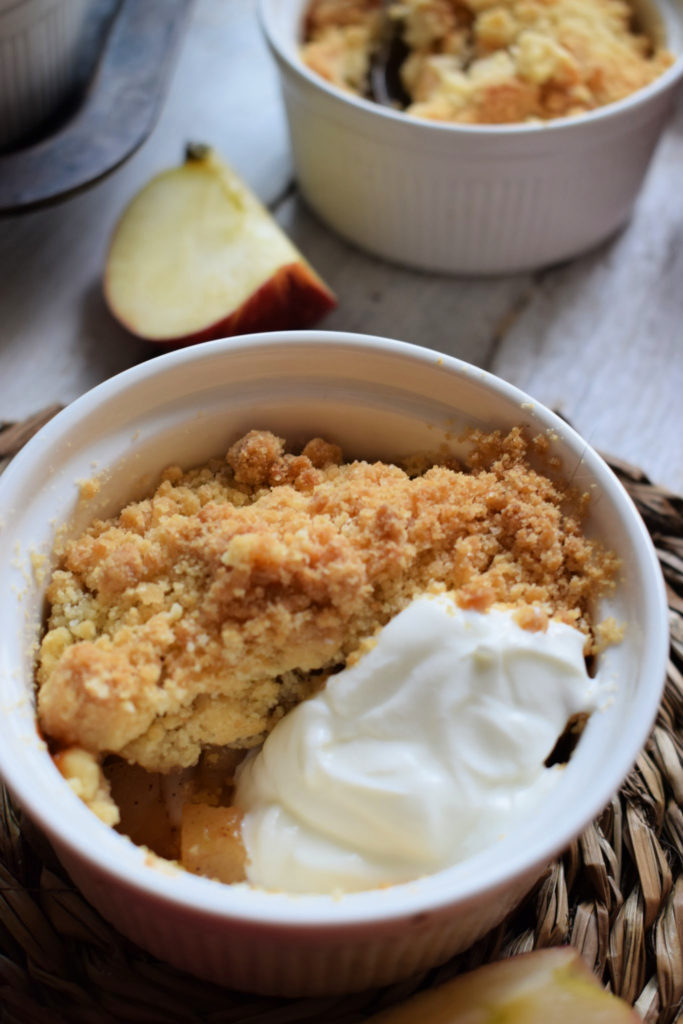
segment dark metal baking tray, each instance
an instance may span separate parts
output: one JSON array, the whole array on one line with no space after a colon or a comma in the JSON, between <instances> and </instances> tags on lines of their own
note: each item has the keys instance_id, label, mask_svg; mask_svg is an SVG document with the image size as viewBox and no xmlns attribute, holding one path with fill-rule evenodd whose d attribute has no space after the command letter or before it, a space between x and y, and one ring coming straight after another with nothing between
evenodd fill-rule
<instances>
[{"instance_id":1,"label":"dark metal baking tray","mask_svg":"<svg viewBox=\"0 0 683 1024\"><path fill-rule=\"evenodd\" d=\"M0 154L0 213L18 212L56 201L95 183L129 158L150 134L161 109L170 77L194 0L119 0L113 3L99 1L89 28L89 50L83 54L80 86L41 136L14 150Z\"/></svg>"}]
</instances>

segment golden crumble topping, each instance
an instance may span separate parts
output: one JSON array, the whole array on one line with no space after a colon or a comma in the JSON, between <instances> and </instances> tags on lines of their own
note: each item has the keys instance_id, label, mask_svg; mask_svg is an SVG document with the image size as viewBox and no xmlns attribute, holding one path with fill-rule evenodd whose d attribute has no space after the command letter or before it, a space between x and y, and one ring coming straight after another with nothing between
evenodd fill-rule
<instances>
[{"instance_id":1,"label":"golden crumble topping","mask_svg":"<svg viewBox=\"0 0 683 1024\"><path fill-rule=\"evenodd\" d=\"M651 82L673 62L673 56L635 27L634 10L626 0L395 0L389 14L399 22L401 35L409 53L401 67L401 78L410 100L406 113L429 119L469 124L526 122L579 114L624 98ZM340 88L363 94L367 91L368 69L381 25L378 0L311 0L305 25L304 62L313 70Z\"/></svg>"},{"instance_id":2,"label":"golden crumble topping","mask_svg":"<svg viewBox=\"0 0 683 1024\"><path fill-rule=\"evenodd\" d=\"M225 458L188 471L169 467L151 497L128 505L113 519L97 521L81 536L69 542L47 589L50 613L37 668L39 721L75 790L91 800L105 820L116 820L115 806L106 807L108 782L93 769L110 754L155 773L195 766L203 752L229 747L243 749L259 744L284 712L314 691L416 595L435 590L453 591L461 606L484 610L495 604L516 607L523 628L544 629L550 616L576 626L586 634L586 653L596 649L590 614L596 597L612 584L616 558L583 535L581 524L588 500L531 467L528 456L543 449L514 428L508 435L471 433L472 453L465 469L447 461L414 475L394 464L343 461L338 447L315 438L298 455L286 453L283 441L269 432L252 431L232 445ZM81 765L87 766L87 784L78 776Z\"/></svg>"}]
</instances>

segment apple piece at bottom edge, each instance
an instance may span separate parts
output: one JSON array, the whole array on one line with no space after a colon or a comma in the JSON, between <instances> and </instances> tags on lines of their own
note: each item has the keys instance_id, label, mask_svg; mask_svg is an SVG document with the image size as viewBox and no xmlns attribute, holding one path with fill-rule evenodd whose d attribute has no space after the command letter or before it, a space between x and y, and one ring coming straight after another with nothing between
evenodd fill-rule
<instances>
[{"instance_id":1,"label":"apple piece at bottom edge","mask_svg":"<svg viewBox=\"0 0 683 1024\"><path fill-rule=\"evenodd\" d=\"M157 175L135 196L124 211L115 230L106 259L103 294L111 312L120 323L137 337L172 347L243 333L308 328L336 306L336 298L256 197L228 165L206 146L189 146L184 164Z\"/></svg>"},{"instance_id":2,"label":"apple piece at bottom edge","mask_svg":"<svg viewBox=\"0 0 683 1024\"><path fill-rule=\"evenodd\" d=\"M433 989L422 991L405 1002L366 1019L368 1024L501 1024L633 1024L638 1024L640 1017L626 1002L604 990L577 950L570 947L558 947L534 951L491 963L456 977Z\"/></svg>"}]
</instances>

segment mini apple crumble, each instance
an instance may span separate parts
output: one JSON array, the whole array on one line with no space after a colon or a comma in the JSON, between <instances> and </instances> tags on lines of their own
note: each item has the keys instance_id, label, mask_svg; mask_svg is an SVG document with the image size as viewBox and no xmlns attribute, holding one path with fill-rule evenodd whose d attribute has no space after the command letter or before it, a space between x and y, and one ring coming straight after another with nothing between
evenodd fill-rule
<instances>
[{"instance_id":1,"label":"mini apple crumble","mask_svg":"<svg viewBox=\"0 0 683 1024\"><path fill-rule=\"evenodd\" d=\"M536 121L580 114L624 98L653 81L673 62L673 55L659 47L637 27L634 10L627 0L395 0L388 9L407 53L399 71L409 102L405 112L418 117L467 124L488 124ZM382 30L381 0L312 0L307 13L302 58L308 66L336 86L363 95L368 94L369 66Z\"/></svg>"},{"instance_id":2,"label":"mini apple crumble","mask_svg":"<svg viewBox=\"0 0 683 1024\"><path fill-rule=\"evenodd\" d=\"M96 521L83 534L67 543L48 588L49 619L40 649L37 671L39 724L64 775L99 816L165 857L179 860L201 872L192 835L213 822L219 838L236 834L239 815L230 805L234 772L245 751L260 744L286 712L324 687L329 676L357 660L379 630L421 595L451 593L463 610L511 609L523 630L545 631L551 619L582 631L586 657L598 649L591 615L596 599L613 585L617 559L581 531L588 499L532 467L548 455L544 437L529 440L518 427L506 435L471 432L467 465L459 466L450 456L430 465L344 462L339 447L320 439L310 440L299 454L286 453L284 441L266 431L251 431L231 446L226 456L195 469L167 468L152 496L124 507L114 519ZM235 877L239 877L244 853L235 852Z\"/></svg>"}]
</instances>

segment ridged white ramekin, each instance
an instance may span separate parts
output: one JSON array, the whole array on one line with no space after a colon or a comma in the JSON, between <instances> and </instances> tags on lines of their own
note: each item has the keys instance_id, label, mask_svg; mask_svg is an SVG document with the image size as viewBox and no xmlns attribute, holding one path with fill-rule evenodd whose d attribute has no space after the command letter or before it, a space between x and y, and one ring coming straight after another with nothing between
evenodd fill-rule
<instances>
[{"instance_id":1,"label":"ridged white ramekin","mask_svg":"<svg viewBox=\"0 0 683 1024\"><path fill-rule=\"evenodd\" d=\"M46 832L73 878L96 908L126 935L164 959L196 975L245 990L290 996L348 992L387 983L441 962L470 945L504 917L558 852L602 810L628 771L645 740L661 697L668 647L665 593L653 545L630 499L604 462L560 419L505 382L448 356L386 339L311 331L249 336L204 344L155 358L102 384L60 413L16 457L0 479L0 614L4 637L0 650L0 773L29 816ZM567 477L593 495L588 529L620 554L623 563L617 590L601 610L625 624L624 641L601 655L597 678L610 692L604 708L593 715L561 779L531 819L524 820L499 843L466 862L408 884L343 896L294 896L226 885L151 863L147 853L104 825L79 801L59 774L35 728L33 669L53 542L64 523L72 533L150 489L166 464L193 465L222 452L248 428L270 428L295 444L318 434L342 444L347 455L387 459L449 446L458 454L463 446L454 440L468 426L505 429L523 423L533 435L546 433ZM102 485L96 497L85 501L81 484L96 473Z\"/></svg>"},{"instance_id":2,"label":"ridged white ramekin","mask_svg":"<svg viewBox=\"0 0 683 1024\"><path fill-rule=\"evenodd\" d=\"M407 266L439 272L472 274L512 272L539 267L573 256L599 243L624 224L629 216L657 142L668 117L683 70L683 12L670 0L662 0L662 33L669 49L677 55L676 63L650 85L622 101L581 116L532 125L462 126L419 120L340 91L306 68L299 57L302 13L307 0L260 0L260 19L279 67L290 132L295 170L302 195L321 219L347 240L372 253Z\"/></svg>"},{"instance_id":3,"label":"ridged white ramekin","mask_svg":"<svg viewBox=\"0 0 683 1024\"><path fill-rule=\"evenodd\" d=\"M27 136L39 129L67 97L74 84L85 17L92 0L0 0L0 149L22 143Z\"/></svg>"}]
</instances>

